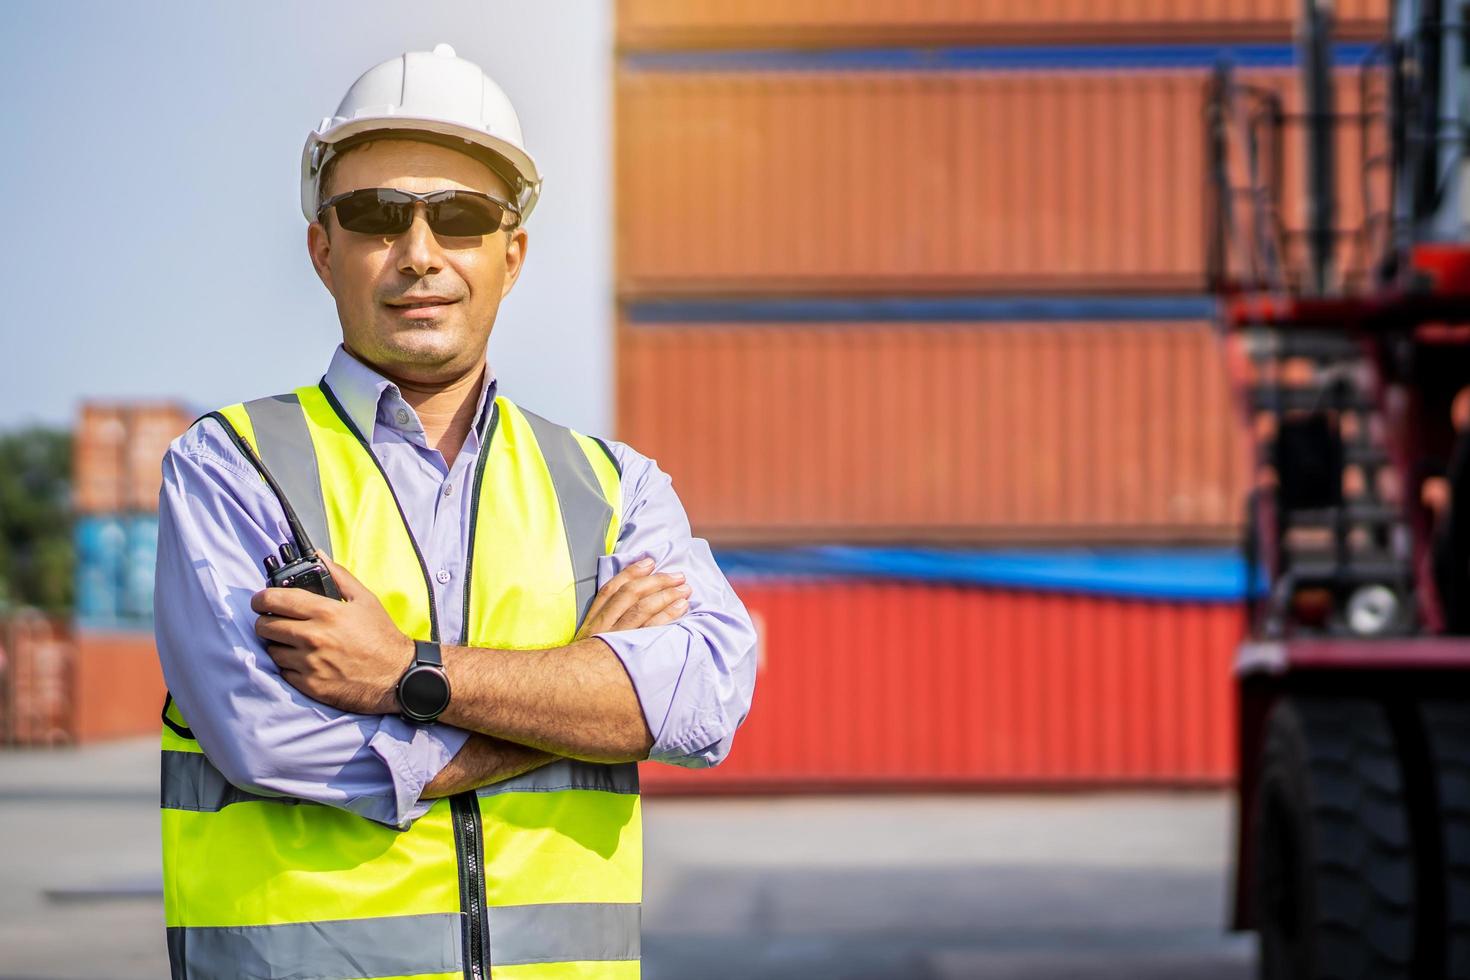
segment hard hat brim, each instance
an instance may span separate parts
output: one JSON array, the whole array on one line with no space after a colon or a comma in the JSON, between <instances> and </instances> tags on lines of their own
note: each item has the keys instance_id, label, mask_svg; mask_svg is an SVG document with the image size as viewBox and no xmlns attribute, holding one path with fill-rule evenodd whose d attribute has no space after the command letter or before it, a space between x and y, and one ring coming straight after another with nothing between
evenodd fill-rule
<instances>
[{"instance_id":1,"label":"hard hat brim","mask_svg":"<svg viewBox=\"0 0 1470 980\"><path fill-rule=\"evenodd\" d=\"M533 157L517 146L480 130L439 119L394 114L346 120L310 135L303 150L302 165L301 204L303 213L309 222L317 221L318 183L322 167L332 154L330 148L350 138L375 132L402 131L408 139L417 131L460 139L505 161L523 184L517 200L523 224L539 199L542 178ZM326 147L315 169L312 163L319 147Z\"/></svg>"}]
</instances>

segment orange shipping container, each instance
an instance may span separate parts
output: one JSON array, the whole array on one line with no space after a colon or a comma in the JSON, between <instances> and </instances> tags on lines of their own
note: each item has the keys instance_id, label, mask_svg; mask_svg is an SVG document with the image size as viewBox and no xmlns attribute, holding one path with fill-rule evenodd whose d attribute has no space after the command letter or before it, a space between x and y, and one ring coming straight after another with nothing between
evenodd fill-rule
<instances>
[{"instance_id":1,"label":"orange shipping container","mask_svg":"<svg viewBox=\"0 0 1470 980\"><path fill-rule=\"evenodd\" d=\"M186 429L194 416L178 404L163 402L86 403L82 407L74 443L73 474L75 510L84 514L105 514L156 511L161 480L161 461L169 443Z\"/></svg>"},{"instance_id":2,"label":"orange shipping container","mask_svg":"<svg viewBox=\"0 0 1470 980\"><path fill-rule=\"evenodd\" d=\"M619 292L626 298L699 294L1042 292L1201 292L1205 285L1204 102L1207 73L1201 70L1091 71L762 71L684 72L623 68L617 75L617 252ZM1351 212L1363 172L1346 135L1341 163L1345 211ZM1284 69L1249 72L1250 81L1287 92L1296 75ZM1349 107L1357 73L1340 73L1341 104Z\"/></svg>"},{"instance_id":3,"label":"orange shipping container","mask_svg":"<svg viewBox=\"0 0 1470 980\"><path fill-rule=\"evenodd\" d=\"M169 444L186 430L194 416L175 404L162 403L158 404L139 404L131 407L129 415L128 466L127 496L123 505L129 511L152 512L157 510L161 479L161 462Z\"/></svg>"},{"instance_id":4,"label":"orange shipping container","mask_svg":"<svg viewBox=\"0 0 1470 980\"><path fill-rule=\"evenodd\" d=\"M1159 41L1289 38L1300 8L1299 0L1044 0L1018 4L1012 0L870 0L860 3L833 3L828 0L742 0L739 4L709 0L619 0L617 8L617 41L624 50L714 47L882 45ZM1369 37L1383 32L1387 0L1337 0L1335 14L1339 37Z\"/></svg>"},{"instance_id":5,"label":"orange shipping container","mask_svg":"<svg viewBox=\"0 0 1470 980\"><path fill-rule=\"evenodd\" d=\"M836 323L624 325L619 332L618 436L656 460L672 478L699 534L724 542L881 540L910 541L1233 541L1249 477L1248 449L1230 401L1219 344L1205 323Z\"/></svg>"},{"instance_id":6,"label":"orange shipping container","mask_svg":"<svg viewBox=\"0 0 1470 980\"><path fill-rule=\"evenodd\" d=\"M76 509L84 514L121 511L126 493L126 465L127 423L124 409L118 405L89 403L82 406L73 444L73 498Z\"/></svg>"},{"instance_id":7,"label":"orange shipping container","mask_svg":"<svg viewBox=\"0 0 1470 980\"><path fill-rule=\"evenodd\" d=\"M1179 603L872 581L735 581L735 586L762 631L754 703L726 761L714 770L693 771L651 763L639 767L647 791L688 792L731 790L1131 784L1225 785L1233 778L1235 737L1231 661L1242 628L1238 607L1223 604Z\"/></svg>"},{"instance_id":8,"label":"orange shipping container","mask_svg":"<svg viewBox=\"0 0 1470 980\"><path fill-rule=\"evenodd\" d=\"M71 707L75 737L78 742L158 734L165 689L161 667L151 633L94 631L85 629L76 631L74 644L75 676Z\"/></svg>"}]
</instances>

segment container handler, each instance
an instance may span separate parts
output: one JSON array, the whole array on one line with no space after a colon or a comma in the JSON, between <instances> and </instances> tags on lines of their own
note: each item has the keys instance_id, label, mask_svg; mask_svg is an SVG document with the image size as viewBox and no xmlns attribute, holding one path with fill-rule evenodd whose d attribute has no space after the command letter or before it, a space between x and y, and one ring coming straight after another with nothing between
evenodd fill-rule
<instances>
[{"instance_id":1,"label":"container handler","mask_svg":"<svg viewBox=\"0 0 1470 980\"><path fill-rule=\"evenodd\" d=\"M1212 77L1206 102L1208 265L1232 385L1253 445L1253 479L1244 519L1247 633L1237 657L1239 779L1232 926L1260 934L1260 975L1267 978L1470 978L1470 156L1470 6L1446 0L1393 0L1387 36L1365 56L1333 45L1330 4L1304 0L1296 36L1298 80L1285 86L1243 79L1223 63Z\"/></svg>"}]
</instances>

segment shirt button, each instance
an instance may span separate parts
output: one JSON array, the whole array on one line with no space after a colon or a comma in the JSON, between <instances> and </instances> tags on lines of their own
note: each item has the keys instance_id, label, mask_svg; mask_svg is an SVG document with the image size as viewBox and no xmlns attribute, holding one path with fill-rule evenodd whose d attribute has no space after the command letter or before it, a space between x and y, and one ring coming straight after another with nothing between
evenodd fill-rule
<instances>
[{"instance_id":1,"label":"shirt button","mask_svg":"<svg viewBox=\"0 0 1470 980\"><path fill-rule=\"evenodd\" d=\"M399 425L407 425L409 421L409 414L405 408L399 408L396 413L395 418Z\"/></svg>"},{"instance_id":2,"label":"shirt button","mask_svg":"<svg viewBox=\"0 0 1470 980\"><path fill-rule=\"evenodd\" d=\"M440 569L437 573L436 577L438 582L441 584L448 584L451 579L450 573L444 569Z\"/></svg>"},{"instance_id":3,"label":"shirt button","mask_svg":"<svg viewBox=\"0 0 1470 980\"><path fill-rule=\"evenodd\" d=\"M449 483L446 483L443 488L443 495L446 497L452 496L453 490L453 485Z\"/></svg>"}]
</instances>

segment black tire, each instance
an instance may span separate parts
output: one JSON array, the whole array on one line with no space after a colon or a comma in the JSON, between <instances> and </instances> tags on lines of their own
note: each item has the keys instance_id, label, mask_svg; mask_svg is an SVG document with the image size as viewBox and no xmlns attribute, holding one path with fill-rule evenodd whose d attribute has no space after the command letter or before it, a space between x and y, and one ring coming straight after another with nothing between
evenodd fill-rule
<instances>
[{"instance_id":1,"label":"black tire","mask_svg":"<svg viewBox=\"0 0 1470 980\"><path fill-rule=\"evenodd\" d=\"M1454 980L1470 979L1470 702L1439 701L1422 703L1420 711L1429 758L1434 800L1437 804L1433 815L1442 857L1437 863L1444 876L1436 890L1444 902L1444 964L1442 976Z\"/></svg>"},{"instance_id":2,"label":"black tire","mask_svg":"<svg viewBox=\"0 0 1470 980\"><path fill-rule=\"evenodd\" d=\"M1256 854L1255 903L1261 941L1259 975L1266 980L1411 980L1415 939L1415 873L1404 783L1387 717L1379 705L1363 699L1325 698L1284 698L1269 717L1254 818Z\"/></svg>"}]
</instances>

